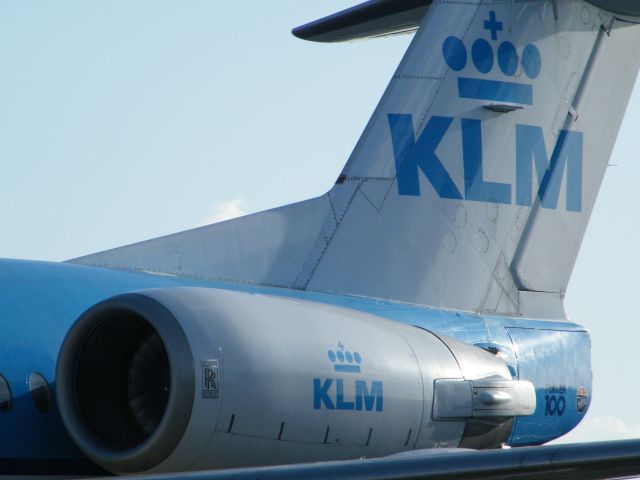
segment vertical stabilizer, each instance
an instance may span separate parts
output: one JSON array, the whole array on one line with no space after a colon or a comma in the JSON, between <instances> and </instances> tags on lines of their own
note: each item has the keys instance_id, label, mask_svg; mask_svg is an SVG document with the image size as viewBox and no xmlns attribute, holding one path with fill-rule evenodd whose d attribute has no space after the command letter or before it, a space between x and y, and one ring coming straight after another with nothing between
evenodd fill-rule
<instances>
[{"instance_id":1,"label":"vertical stabilizer","mask_svg":"<svg viewBox=\"0 0 640 480\"><path fill-rule=\"evenodd\" d=\"M568 0L561 2L529 1L434 1L355 150L330 195L336 223L329 242L319 241L298 280L298 287L389 298L447 308L520 315L562 315L561 301L637 74L640 56L640 27L620 20L584 1Z\"/></svg>"},{"instance_id":2,"label":"vertical stabilizer","mask_svg":"<svg viewBox=\"0 0 640 480\"><path fill-rule=\"evenodd\" d=\"M416 11L427 11L410 46L334 188L321 198L226 222L80 258L74 262L117 268L130 268L265 285L376 297L437 307L496 314L563 318L562 300L640 64L640 26L582 0L547 1L543 0L411 0L363 4L377 16L360 18L358 7L313 27L338 27L351 38L396 31L399 24L413 27ZM359 20L354 26L343 25L344 18Z\"/></svg>"}]
</instances>

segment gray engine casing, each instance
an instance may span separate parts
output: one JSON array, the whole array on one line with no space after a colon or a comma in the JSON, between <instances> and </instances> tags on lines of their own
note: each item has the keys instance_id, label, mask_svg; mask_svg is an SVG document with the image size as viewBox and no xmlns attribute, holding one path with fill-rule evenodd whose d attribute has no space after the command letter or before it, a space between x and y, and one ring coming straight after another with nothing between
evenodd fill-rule
<instances>
[{"instance_id":1,"label":"gray engine casing","mask_svg":"<svg viewBox=\"0 0 640 480\"><path fill-rule=\"evenodd\" d=\"M288 298L204 288L173 288L142 291L118 296L92 307L80 317L64 341L58 361L56 385L61 415L70 435L88 457L111 472L124 473L181 471L381 456L412 449L457 447L494 448L508 438L514 416L532 414L535 409L535 391L529 382L513 381L503 360L478 348L422 330L349 309Z\"/></svg>"}]
</instances>

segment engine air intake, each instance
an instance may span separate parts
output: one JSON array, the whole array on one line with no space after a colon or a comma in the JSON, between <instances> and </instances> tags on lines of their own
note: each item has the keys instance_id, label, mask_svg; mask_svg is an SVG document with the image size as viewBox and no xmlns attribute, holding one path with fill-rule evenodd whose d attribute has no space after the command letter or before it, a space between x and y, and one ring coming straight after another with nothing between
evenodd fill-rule
<instances>
[{"instance_id":1,"label":"engine air intake","mask_svg":"<svg viewBox=\"0 0 640 480\"><path fill-rule=\"evenodd\" d=\"M189 420L193 402L194 388L193 360L190 348L179 324L167 309L148 297L134 294L127 294L103 302L91 308L80 317L64 341L58 362L57 375L57 392L62 418L69 432L84 453L103 467L115 472L145 470L162 461L171 453L183 435Z\"/></svg>"}]
</instances>

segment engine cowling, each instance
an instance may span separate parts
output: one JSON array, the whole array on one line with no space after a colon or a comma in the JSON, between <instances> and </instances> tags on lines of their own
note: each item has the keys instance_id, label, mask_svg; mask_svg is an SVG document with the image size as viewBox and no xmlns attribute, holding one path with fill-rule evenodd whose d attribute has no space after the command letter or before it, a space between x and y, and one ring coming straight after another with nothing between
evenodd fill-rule
<instances>
[{"instance_id":1,"label":"engine cowling","mask_svg":"<svg viewBox=\"0 0 640 480\"><path fill-rule=\"evenodd\" d=\"M72 438L86 455L101 466L116 473L166 472L380 456L415 448L450 447L495 448L508 439L514 416L532 414L535 409L535 393L531 383L512 380L504 360L481 349L419 329L348 309L295 299L203 288L169 288L120 295L95 305L82 315L66 337L58 360L56 386L61 417Z\"/></svg>"}]
</instances>

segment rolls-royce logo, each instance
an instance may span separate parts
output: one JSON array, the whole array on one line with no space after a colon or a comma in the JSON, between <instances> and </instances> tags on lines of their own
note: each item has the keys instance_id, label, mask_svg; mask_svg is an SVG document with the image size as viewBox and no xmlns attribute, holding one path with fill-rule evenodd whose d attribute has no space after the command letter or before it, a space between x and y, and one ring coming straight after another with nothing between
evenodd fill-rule
<instances>
[{"instance_id":1,"label":"rolls-royce logo","mask_svg":"<svg viewBox=\"0 0 640 480\"><path fill-rule=\"evenodd\" d=\"M208 398L217 399L219 395L219 376L218 359L211 359L201 361L202 369L202 398Z\"/></svg>"}]
</instances>

